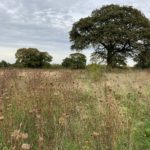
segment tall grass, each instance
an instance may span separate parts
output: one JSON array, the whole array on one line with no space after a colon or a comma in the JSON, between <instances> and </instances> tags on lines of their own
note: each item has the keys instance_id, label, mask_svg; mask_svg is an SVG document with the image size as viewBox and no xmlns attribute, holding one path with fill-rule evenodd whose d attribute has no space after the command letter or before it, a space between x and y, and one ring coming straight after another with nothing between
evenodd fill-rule
<instances>
[{"instance_id":1,"label":"tall grass","mask_svg":"<svg viewBox=\"0 0 150 150\"><path fill-rule=\"evenodd\" d=\"M95 67L84 71L66 70L59 70L55 71L45 70L1 70L0 75L0 149L15 150L27 149L34 150L146 150L150 149L150 86L150 82L149 78L150 72L146 71L132 71L117 73L114 72L110 73L99 70Z\"/></svg>"}]
</instances>

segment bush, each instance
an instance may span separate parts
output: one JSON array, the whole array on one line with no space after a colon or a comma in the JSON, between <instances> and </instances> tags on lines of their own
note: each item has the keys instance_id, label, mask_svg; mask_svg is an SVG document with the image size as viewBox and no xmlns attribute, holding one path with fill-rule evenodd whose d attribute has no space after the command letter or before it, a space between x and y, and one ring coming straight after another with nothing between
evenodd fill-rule
<instances>
[{"instance_id":1,"label":"bush","mask_svg":"<svg viewBox=\"0 0 150 150\"><path fill-rule=\"evenodd\" d=\"M11 66L12 65L7 62L3 60L0 62L0 68L7 68Z\"/></svg>"},{"instance_id":2,"label":"bush","mask_svg":"<svg viewBox=\"0 0 150 150\"><path fill-rule=\"evenodd\" d=\"M103 65L104 66L97 64L91 64L87 66L87 70L90 77L91 78L94 80L98 80L102 78L104 76L105 68L107 68Z\"/></svg>"},{"instance_id":3,"label":"bush","mask_svg":"<svg viewBox=\"0 0 150 150\"><path fill-rule=\"evenodd\" d=\"M70 55L69 59L68 57L63 60L62 65L62 66L66 68L77 69L85 69L86 65L86 56L80 53L73 53L75 54L70 54Z\"/></svg>"}]
</instances>

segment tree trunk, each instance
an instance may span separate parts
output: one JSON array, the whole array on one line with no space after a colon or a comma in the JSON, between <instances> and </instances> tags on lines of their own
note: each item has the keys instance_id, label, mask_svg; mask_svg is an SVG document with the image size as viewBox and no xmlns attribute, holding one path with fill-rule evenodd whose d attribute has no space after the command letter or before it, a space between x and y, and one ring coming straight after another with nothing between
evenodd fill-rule
<instances>
[{"instance_id":1,"label":"tree trunk","mask_svg":"<svg viewBox=\"0 0 150 150\"><path fill-rule=\"evenodd\" d=\"M111 50L108 50L107 57L107 67L109 68L113 68L113 63L112 54Z\"/></svg>"}]
</instances>

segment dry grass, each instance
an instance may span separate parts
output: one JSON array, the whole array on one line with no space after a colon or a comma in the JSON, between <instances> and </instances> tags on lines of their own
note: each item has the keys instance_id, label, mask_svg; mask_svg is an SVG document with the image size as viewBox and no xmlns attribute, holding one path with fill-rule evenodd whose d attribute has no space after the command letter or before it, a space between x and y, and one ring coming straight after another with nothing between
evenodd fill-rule
<instances>
[{"instance_id":1,"label":"dry grass","mask_svg":"<svg viewBox=\"0 0 150 150\"><path fill-rule=\"evenodd\" d=\"M150 71L127 71L119 73L101 73L99 78L93 79L88 71L80 71L62 70L58 71L42 70L1 70L0 75L0 149L17 150L69 150L146 150L150 149L150 78Z\"/></svg>"}]
</instances>

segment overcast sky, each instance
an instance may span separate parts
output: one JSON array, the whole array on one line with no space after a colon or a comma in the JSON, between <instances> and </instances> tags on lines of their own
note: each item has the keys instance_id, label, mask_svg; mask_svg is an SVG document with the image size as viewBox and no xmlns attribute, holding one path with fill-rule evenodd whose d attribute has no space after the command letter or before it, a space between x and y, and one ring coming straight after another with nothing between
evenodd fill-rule
<instances>
[{"instance_id":1,"label":"overcast sky","mask_svg":"<svg viewBox=\"0 0 150 150\"><path fill-rule=\"evenodd\" d=\"M85 17L89 15L93 9L102 7L103 5L112 4L129 5L134 7L140 10L144 13L146 17L150 18L150 0L84 0L26 0L0 0L0 60L4 59L5 60L12 63L16 60L14 55L17 49L23 47L33 47L37 48L42 51L48 51L53 57L53 63L61 63L63 59L71 53L70 47L69 36L68 32L71 30L72 24L76 21L78 21L81 17ZM89 58L91 50L84 50L83 52Z\"/></svg>"}]
</instances>

